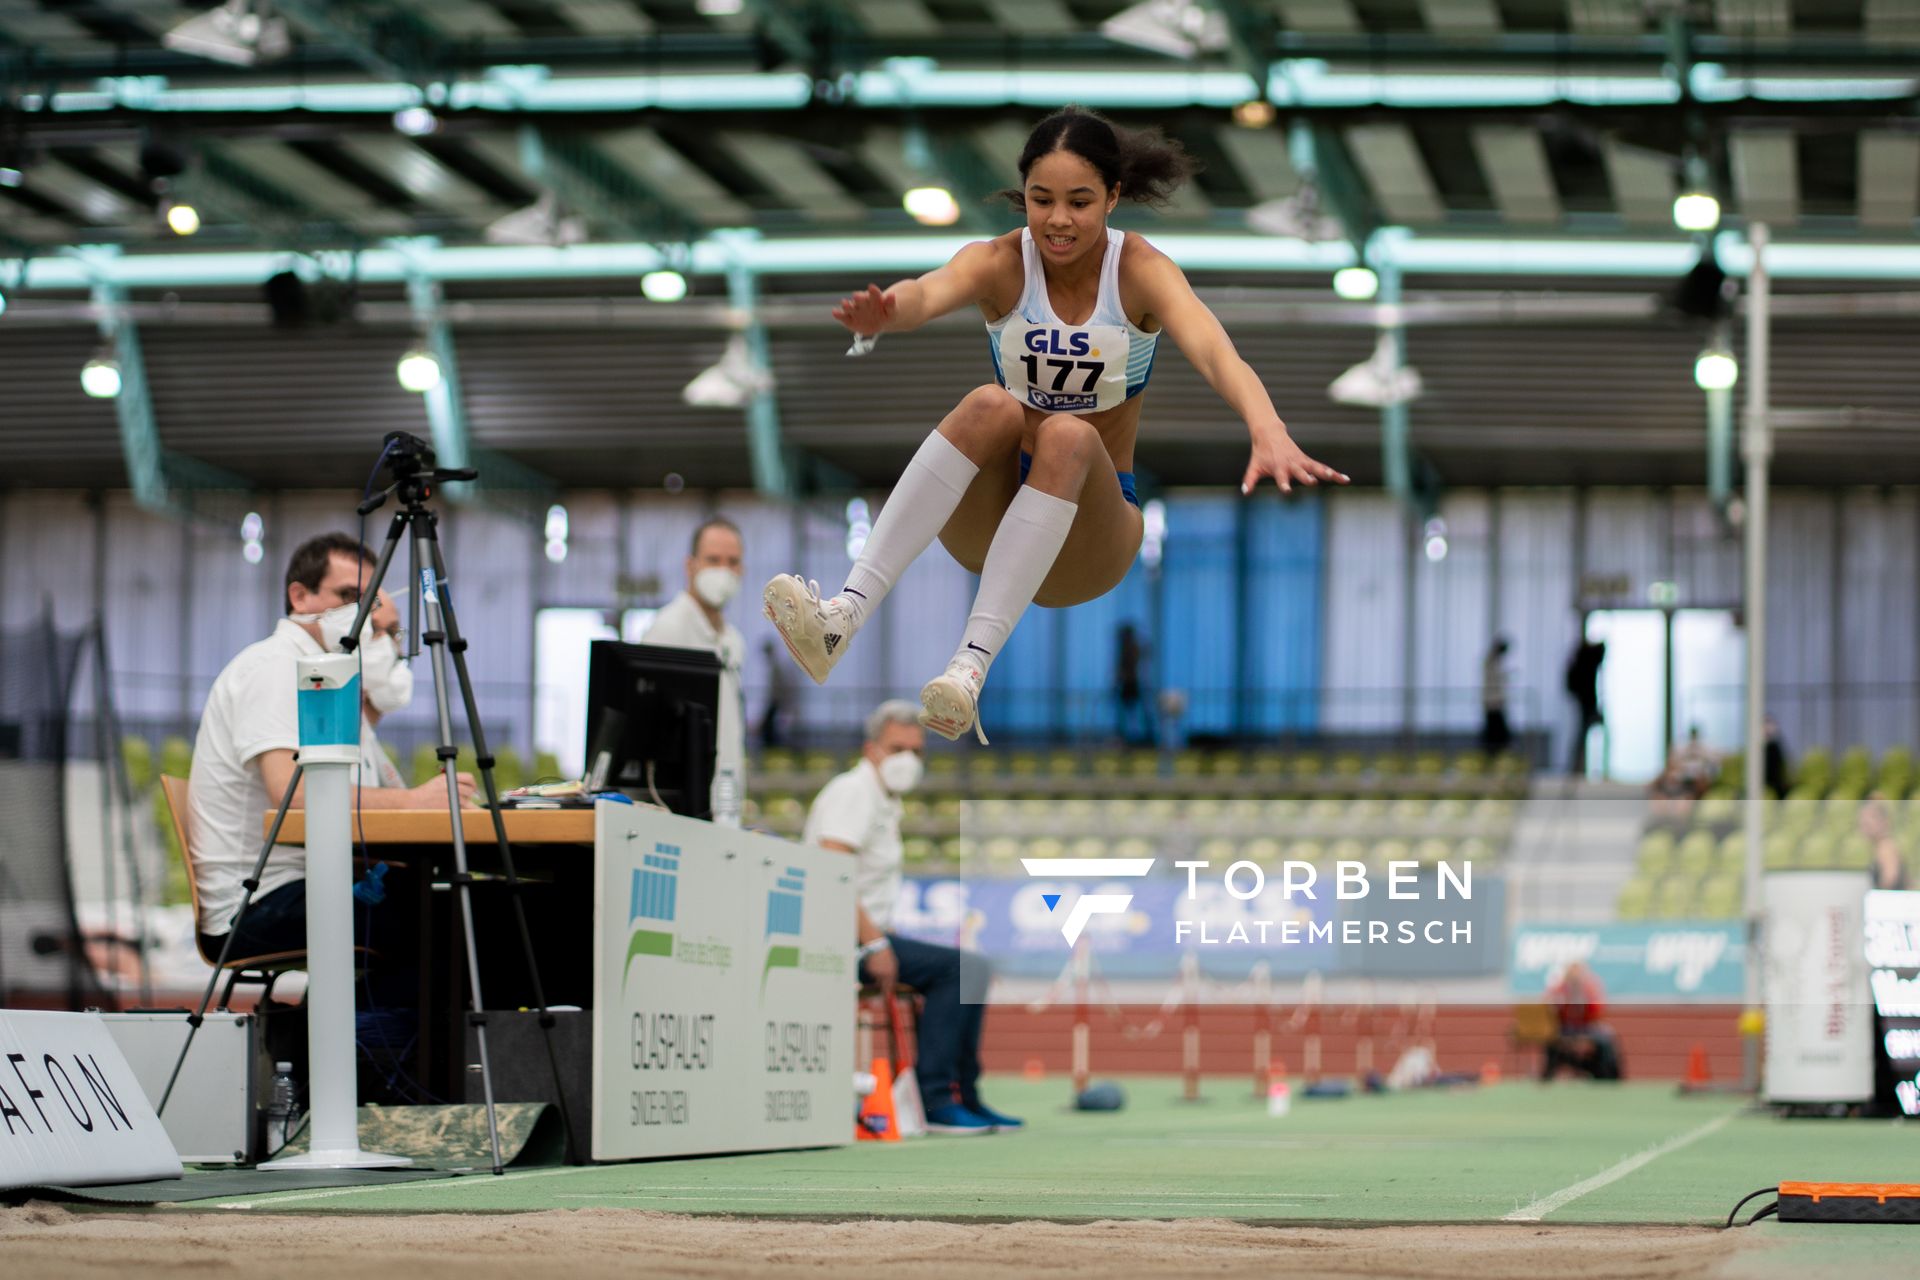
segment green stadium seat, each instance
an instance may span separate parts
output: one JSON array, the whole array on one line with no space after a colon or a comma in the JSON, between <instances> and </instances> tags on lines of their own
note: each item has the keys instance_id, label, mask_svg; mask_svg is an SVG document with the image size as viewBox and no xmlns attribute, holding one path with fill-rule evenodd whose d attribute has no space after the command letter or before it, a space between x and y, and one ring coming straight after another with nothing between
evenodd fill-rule
<instances>
[{"instance_id":1,"label":"green stadium seat","mask_svg":"<svg viewBox=\"0 0 1920 1280\"><path fill-rule=\"evenodd\" d=\"M1252 861L1265 867L1279 863L1283 856L1283 846L1281 841L1271 836L1260 836L1246 841L1240 845L1238 856L1242 859Z\"/></svg>"},{"instance_id":2,"label":"green stadium seat","mask_svg":"<svg viewBox=\"0 0 1920 1280\"><path fill-rule=\"evenodd\" d=\"M1836 866L1847 869L1865 869L1871 865L1873 852L1872 842L1864 835L1856 831L1845 836L1839 843L1836 854Z\"/></svg>"},{"instance_id":3,"label":"green stadium seat","mask_svg":"<svg viewBox=\"0 0 1920 1280\"><path fill-rule=\"evenodd\" d=\"M1818 869L1834 867L1839 842L1830 834L1823 831L1816 831L1805 836L1800 842L1796 850L1794 863L1797 867Z\"/></svg>"},{"instance_id":4,"label":"green stadium seat","mask_svg":"<svg viewBox=\"0 0 1920 1280\"><path fill-rule=\"evenodd\" d=\"M1265 801L1263 808L1265 822L1276 829L1283 829L1296 826L1303 821L1305 807L1299 799L1283 797Z\"/></svg>"},{"instance_id":5,"label":"green stadium seat","mask_svg":"<svg viewBox=\"0 0 1920 1280\"><path fill-rule=\"evenodd\" d=\"M1636 864L1639 874L1654 879L1664 877L1675 868L1675 843L1671 834L1664 831L1656 831L1642 837L1637 851Z\"/></svg>"},{"instance_id":6,"label":"green stadium seat","mask_svg":"<svg viewBox=\"0 0 1920 1280\"><path fill-rule=\"evenodd\" d=\"M1492 842L1477 836L1471 836L1459 841L1454 850L1454 858L1458 861L1469 863L1479 867L1488 867L1498 859L1498 848Z\"/></svg>"},{"instance_id":7,"label":"green stadium seat","mask_svg":"<svg viewBox=\"0 0 1920 1280\"><path fill-rule=\"evenodd\" d=\"M1368 861L1377 866L1383 866L1389 862L1412 860L1412 850L1406 841L1398 839L1386 839L1375 842L1370 849Z\"/></svg>"},{"instance_id":8,"label":"green stadium seat","mask_svg":"<svg viewBox=\"0 0 1920 1280\"><path fill-rule=\"evenodd\" d=\"M1105 838L1090 836L1083 836L1072 841L1068 848L1067 856L1077 858L1105 858L1111 856L1110 843Z\"/></svg>"},{"instance_id":9,"label":"green stadium seat","mask_svg":"<svg viewBox=\"0 0 1920 1280\"><path fill-rule=\"evenodd\" d=\"M1326 769L1325 759L1319 754L1314 752L1299 752L1288 758L1287 765L1287 772L1298 781L1311 782L1320 779Z\"/></svg>"},{"instance_id":10,"label":"green stadium seat","mask_svg":"<svg viewBox=\"0 0 1920 1280\"><path fill-rule=\"evenodd\" d=\"M1058 859L1068 856L1066 843L1061 839L1051 836L1042 836L1026 841L1020 856L1024 858L1045 859Z\"/></svg>"},{"instance_id":11,"label":"green stadium seat","mask_svg":"<svg viewBox=\"0 0 1920 1280\"><path fill-rule=\"evenodd\" d=\"M1426 800L1414 798L1406 798L1394 801L1389 807L1388 819L1394 826L1404 829L1418 828L1426 824L1430 810L1430 803Z\"/></svg>"},{"instance_id":12,"label":"green stadium seat","mask_svg":"<svg viewBox=\"0 0 1920 1280\"><path fill-rule=\"evenodd\" d=\"M1075 752L1061 750L1050 753L1047 759L1046 771L1048 776L1054 778L1070 778L1078 776L1081 772L1081 760Z\"/></svg>"},{"instance_id":13,"label":"green stadium seat","mask_svg":"<svg viewBox=\"0 0 1920 1280\"><path fill-rule=\"evenodd\" d=\"M1327 860L1326 847L1321 841L1309 839L1295 840L1287 846L1285 855L1287 860L1309 863L1316 866L1324 864Z\"/></svg>"},{"instance_id":14,"label":"green stadium seat","mask_svg":"<svg viewBox=\"0 0 1920 1280\"><path fill-rule=\"evenodd\" d=\"M1259 799L1243 797L1226 801L1223 808L1223 820L1237 827L1248 828L1256 828L1263 825L1265 805Z\"/></svg>"},{"instance_id":15,"label":"green stadium seat","mask_svg":"<svg viewBox=\"0 0 1920 1280\"><path fill-rule=\"evenodd\" d=\"M1156 753L1149 751L1136 751L1128 754L1126 767L1128 776L1138 778L1154 777L1160 774L1160 758Z\"/></svg>"},{"instance_id":16,"label":"green stadium seat","mask_svg":"<svg viewBox=\"0 0 1920 1280\"><path fill-rule=\"evenodd\" d=\"M998 776L1002 761L996 754L990 751L975 751L969 753L964 770L968 777L975 779L991 779Z\"/></svg>"},{"instance_id":17,"label":"green stadium seat","mask_svg":"<svg viewBox=\"0 0 1920 1280\"><path fill-rule=\"evenodd\" d=\"M1319 797L1306 802L1301 824L1316 829L1345 826L1347 815L1347 801L1332 797Z\"/></svg>"},{"instance_id":18,"label":"green stadium seat","mask_svg":"<svg viewBox=\"0 0 1920 1280\"><path fill-rule=\"evenodd\" d=\"M1254 753L1250 759L1250 770L1254 775L1265 778L1278 777L1286 772L1286 758L1282 753L1271 750L1263 750Z\"/></svg>"},{"instance_id":19,"label":"green stadium seat","mask_svg":"<svg viewBox=\"0 0 1920 1280\"><path fill-rule=\"evenodd\" d=\"M906 837L902 843L902 861L909 866L920 866L934 861L937 853L937 846L933 840L922 837Z\"/></svg>"},{"instance_id":20,"label":"green stadium seat","mask_svg":"<svg viewBox=\"0 0 1920 1280\"><path fill-rule=\"evenodd\" d=\"M1679 873L1698 877L1707 872L1712 865L1717 847L1717 843L1711 833L1701 830L1688 832L1676 848L1675 864Z\"/></svg>"},{"instance_id":21,"label":"green stadium seat","mask_svg":"<svg viewBox=\"0 0 1920 1280\"><path fill-rule=\"evenodd\" d=\"M961 757L955 752L942 750L931 752L926 759L926 767L929 775L943 778L956 776L960 773Z\"/></svg>"},{"instance_id":22,"label":"green stadium seat","mask_svg":"<svg viewBox=\"0 0 1920 1280\"><path fill-rule=\"evenodd\" d=\"M1622 921L1636 921L1644 919L1649 915L1654 893L1655 881L1637 878L1627 882L1616 901L1615 912L1617 918Z\"/></svg>"},{"instance_id":23,"label":"green stadium seat","mask_svg":"<svg viewBox=\"0 0 1920 1280\"><path fill-rule=\"evenodd\" d=\"M1365 773L1367 768L1367 759L1356 752L1339 752L1332 758L1331 771L1336 778L1344 780L1357 779Z\"/></svg>"},{"instance_id":24,"label":"green stadium seat","mask_svg":"<svg viewBox=\"0 0 1920 1280\"><path fill-rule=\"evenodd\" d=\"M1471 820L1472 808L1469 802L1465 799L1449 797L1435 802L1429 815L1429 822L1436 827L1457 828L1467 826Z\"/></svg>"},{"instance_id":25,"label":"green stadium seat","mask_svg":"<svg viewBox=\"0 0 1920 1280\"><path fill-rule=\"evenodd\" d=\"M1201 777L1205 772L1205 757L1203 753L1193 750L1182 750L1174 756L1173 772L1176 777L1187 778Z\"/></svg>"},{"instance_id":26,"label":"green stadium seat","mask_svg":"<svg viewBox=\"0 0 1920 1280\"><path fill-rule=\"evenodd\" d=\"M1238 778L1246 772L1246 759L1239 751L1223 750L1213 754L1208 762L1207 771L1209 775L1218 778Z\"/></svg>"},{"instance_id":27,"label":"green stadium seat","mask_svg":"<svg viewBox=\"0 0 1920 1280\"><path fill-rule=\"evenodd\" d=\"M1216 867L1222 867L1238 858L1238 843L1229 838L1217 836L1204 839L1195 849L1195 857L1199 860L1210 862Z\"/></svg>"},{"instance_id":28,"label":"green stadium seat","mask_svg":"<svg viewBox=\"0 0 1920 1280\"><path fill-rule=\"evenodd\" d=\"M1456 778L1470 780L1482 778L1490 772L1488 757L1483 753L1475 751L1457 754L1453 759L1451 771Z\"/></svg>"},{"instance_id":29,"label":"green stadium seat","mask_svg":"<svg viewBox=\"0 0 1920 1280\"><path fill-rule=\"evenodd\" d=\"M978 847L974 842L963 836L950 836L938 841L939 859L957 871L965 867L970 860L974 849Z\"/></svg>"},{"instance_id":30,"label":"green stadium seat","mask_svg":"<svg viewBox=\"0 0 1920 1280\"><path fill-rule=\"evenodd\" d=\"M1738 821L1738 802L1729 794L1714 795L1710 793L1695 806L1692 820L1695 826L1723 827Z\"/></svg>"},{"instance_id":31,"label":"green stadium seat","mask_svg":"<svg viewBox=\"0 0 1920 1280\"><path fill-rule=\"evenodd\" d=\"M1715 866L1720 873L1741 871L1745 865L1746 843L1744 833L1736 831L1724 836L1717 848L1715 858ZM1765 857L1765 845L1763 841L1762 848Z\"/></svg>"},{"instance_id":32,"label":"green stadium seat","mask_svg":"<svg viewBox=\"0 0 1920 1280\"><path fill-rule=\"evenodd\" d=\"M1140 802L1140 820L1143 825L1162 827L1169 825L1178 818L1181 808L1179 801L1171 797L1163 796L1155 796Z\"/></svg>"},{"instance_id":33,"label":"green stadium seat","mask_svg":"<svg viewBox=\"0 0 1920 1280\"><path fill-rule=\"evenodd\" d=\"M768 773L791 773L796 771L797 759L794 752L785 748L774 747L765 749L761 754L759 761L759 768Z\"/></svg>"},{"instance_id":34,"label":"green stadium seat","mask_svg":"<svg viewBox=\"0 0 1920 1280\"><path fill-rule=\"evenodd\" d=\"M1445 758L1439 752L1425 751L1414 754L1412 761L1411 772L1414 777L1427 779L1437 778L1445 774L1446 768Z\"/></svg>"},{"instance_id":35,"label":"green stadium seat","mask_svg":"<svg viewBox=\"0 0 1920 1280\"><path fill-rule=\"evenodd\" d=\"M815 749L805 752L801 759L801 770L810 774L832 774L840 771L839 759L833 752Z\"/></svg>"},{"instance_id":36,"label":"green stadium seat","mask_svg":"<svg viewBox=\"0 0 1920 1280\"><path fill-rule=\"evenodd\" d=\"M1157 857L1160 847L1152 840L1138 836L1121 839L1113 845L1112 856L1126 858L1142 858Z\"/></svg>"},{"instance_id":37,"label":"green stadium seat","mask_svg":"<svg viewBox=\"0 0 1920 1280\"><path fill-rule=\"evenodd\" d=\"M1037 753L1030 751L1019 751L1011 754L1007 761L1008 771L1011 776L1029 778L1038 776L1043 768L1041 758Z\"/></svg>"},{"instance_id":38,"label":"green stadium seat","mask_svg":"<svg viewBox=\"0 0 1920 1280\"><path fill-rule=\"evenodd\" d=\"M1224 824L1225 802L1214 797L1198 796L1184 801L1184 814L1188 823L1199 829L1212 830Z\"/></svg>"},{"instance_id":39,"label":"green stadium seat","mask_svg":"<svg viewBox=\"0 0 1920 1280\"><path fill-rule=\"evenodd\" d=\"M1091 758L1091 765L1093 776L1101 778L1112 778L1120 776L1124 772L1125 758L1119 751L1103 750L1095 753Z\"/></svg>"},{"instance_id":40,"label":"green stadium seat","mask_svg":"<svg viewBox=\"0 0 1920 1280\"><path fill-rule=\"evenodd\" d=\"M1450 861L1453 855L1453 846L1450 841L1437 837L1429 837L1419 841L1414 848L1414 859L1424 867L1431 867L1443 861Z\"/></svg>"},{"instance_id":41,"label":"green stadium seat","mask_svg":"<svg viewBox=\"0 0 1920 1280\"><path fill-rule=\"evenodd\" d=\"M1702 884L1697 901L1696 916L1705 919L1729 919L1740 916L1743 896L1741 880L1730 876L1719 876Z\"/></svg>"},{"instance_id":42,"label":"green stadium seat","mask_svg":"<svg viewBox=\"0 0 1920 1280\"><path fill-rule=\"evenodd\" d=\"M1764 867L1769 870L1785 869L1795 865L1795 851L1798 838L1794 833L1778 831L1768 835L1763 843L1763 859Z\"/></svg>"},{"instance_id":43,"label":"green stadium seat","mask_svg":"<svg viewBox=\"0 0 1920 1280\"><path fill-rule=\"evenodd\" d=\"M982 854L986 861L998 867L1013 867L1023 854L1023 844L1017 837L1001 836L989 839L981 847Z\"/></svg>"},{"instance_id":44,"label":"green stadium seat","mask_svg":"<svg viewBox=\"0 0 1920 1280\"><path fill-rule=\"evenodd\" d=\"M1684 919L1692 914L1695 894L1695 880L1680 876L1673 876L1660 883L1655 893L1650 915L1657 919Z\"/></svg>"},{"instance_id":45,"label":"green stadium seat","mask_svg":"<svg viewBox=\"0 0 1920 1280\"><path fill-rule=\"evenodd\" d=\"M1376 777L1384 779L1402 776L1407 770L1407 762L1404 756L1397 752L1381 752L1372 758L1372 771Z\"/></svg>"},{"instance_id":46,"label":"green stadium seat","mask_svg":"<svg viewBox=\"0 0 1920 1280\"><path fill-rule=\"evenodd\" d=\"M1326 847L1326 857L1329 862L1366 862L1368 847L1365 842L1353 837L1344 837L1335 840Z\"/></svg>"}]
</instances>

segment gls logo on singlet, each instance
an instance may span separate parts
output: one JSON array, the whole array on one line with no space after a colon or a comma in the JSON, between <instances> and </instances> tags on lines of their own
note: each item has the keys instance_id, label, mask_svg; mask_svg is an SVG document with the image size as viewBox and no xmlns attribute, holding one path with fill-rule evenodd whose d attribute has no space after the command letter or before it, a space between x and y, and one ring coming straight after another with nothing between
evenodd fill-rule
<instances>
[{"instance_id":1,"label":"gls logo on singlet","mask_svg":"<svg viewBox=\"0 0 1920 1280\"><path fill-rule=\"evenodd\" d=\"M1034 328L1027 331L1023 338L1029 353L1020 358L1025 368L1028 402L1043 410L1071 412L1096 409L1098 403L1097 384L1105 369L1088 331Z\"/></svg>"}]
</instances>

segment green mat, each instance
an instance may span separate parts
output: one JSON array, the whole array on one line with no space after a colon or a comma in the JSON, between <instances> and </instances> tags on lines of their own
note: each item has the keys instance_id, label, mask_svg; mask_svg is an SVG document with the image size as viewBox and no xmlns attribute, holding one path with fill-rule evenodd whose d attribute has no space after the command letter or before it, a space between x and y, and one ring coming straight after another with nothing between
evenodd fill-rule
<instances>
[{"instance_id":1,"label":"green mat","mask_svg":"<svg viewBox=\"0 0 1920 1280\"><path fill-rule=\"evenodd\" d=\"M360 1107L358 1118L359 1143L363 1150L410 1157L417 1168L443 1170L491 1169L492 1155L485 1108L481 1103L386 1107ZM495 1106L503 1164L518 1166L557 1164L563 1162L565 1137L556 1109L547 1103L501 1102ZM308 1150L308 1136L304 1131L287 1144L286 1154L297 1154Z\"/></svg>"}]
</instances>

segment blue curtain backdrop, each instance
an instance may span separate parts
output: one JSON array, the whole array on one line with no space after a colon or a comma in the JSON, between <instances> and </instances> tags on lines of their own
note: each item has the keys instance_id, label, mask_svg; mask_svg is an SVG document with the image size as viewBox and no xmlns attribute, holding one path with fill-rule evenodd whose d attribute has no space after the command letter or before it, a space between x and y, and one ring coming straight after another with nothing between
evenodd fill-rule
<instances>
[{"instance_id":1,"label":"blue curtain backdrop","mask_svg":"<svg viewBox=\"0 0 1920 1280\"><path fill-rule=\"evenodd\" d=\"M1316 727L1321 666L1323 507L1316 494L1285 502L1271 496L1244 500L1235 495L1175 495L1166 500L1167 528L1162 566L1155 572L1138 561L1119 587L1102 598L1067 610L1031 609L993 667L982 710L989 735L1040 736L1061 732L1078 739L1109 740L1120 733L1116 683L1117 630L1133 622L1148 650L1143 675L1149 699L1166 687L1186 691L1190 705L1182 727L1186 735L1268 735L1310 732Z\"/></svg>"}]
</instances>

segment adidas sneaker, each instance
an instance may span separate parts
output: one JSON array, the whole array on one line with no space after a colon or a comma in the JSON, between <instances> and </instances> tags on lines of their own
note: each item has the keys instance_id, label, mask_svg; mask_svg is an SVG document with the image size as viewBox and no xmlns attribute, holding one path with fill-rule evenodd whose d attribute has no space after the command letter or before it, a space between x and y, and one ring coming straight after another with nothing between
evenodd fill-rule
<instances>
[{"instance_id":1,"label":"adidas sneaker","mask_svg":"<svg viewBox=\"0 0 1920 1280\"><path fill-rule=\"evenodd\" d=\"M957 740L971 728L981 744L989 743L978 717L978 703L985 675L975 663L956 657L949 665L945 673L924 686L920 694L923 706L922 722L928 728L951 740Z\"/></svg>"},{"instance_id":2,"label":"adidas sneaker","mask_svg":"<svg viewBox=\"0 0 1920 1280\"><path fill-rule=\"evenodd\" d=\"M791 574L776 576L763 591L763 613L773 623L797 663L818 684L823 684L846 650L855 629L845 603L837 598L822 601L817 584Z\"/></svg>"}]
</instances>

